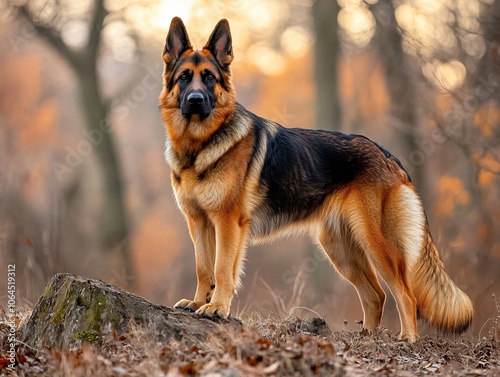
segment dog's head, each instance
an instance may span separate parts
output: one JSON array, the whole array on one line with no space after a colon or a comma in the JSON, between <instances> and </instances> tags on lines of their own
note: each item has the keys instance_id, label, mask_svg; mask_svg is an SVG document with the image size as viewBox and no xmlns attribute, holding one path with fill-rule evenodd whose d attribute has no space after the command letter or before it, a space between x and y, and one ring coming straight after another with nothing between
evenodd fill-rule
<instances>
[{"instance_id":1,"label":"dog's head","mask_svg":"<svg viewBox=\"0 0 500 377\"><path fill-rule=\"evenodd\" d=\"M223 122L224 115L232 112L226 107L235 105L235 97L230 78L231 74L229 66L233 59L232 41L228 22L224 19L219 21L202 50L193 50L185 27L181 19L176 17L172 20L162 55L165 64L164 79L164 87L160 99L160 105L164 119L168 125L169 122L179 123L182 115L183 123L194 121L197 124L210 124Z\"/></svg>"}]
</instances>

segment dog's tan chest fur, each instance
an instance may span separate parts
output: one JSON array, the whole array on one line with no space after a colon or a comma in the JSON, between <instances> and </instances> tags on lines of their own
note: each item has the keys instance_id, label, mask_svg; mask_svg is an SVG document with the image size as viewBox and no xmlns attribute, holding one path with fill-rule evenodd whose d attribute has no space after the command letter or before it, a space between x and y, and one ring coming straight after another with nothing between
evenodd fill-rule
<instances>
[{"instance_id":1,"label":"dog's tan chest fur","mask_svg":"<svg viewBox=\"0 0 500 377\"><path fill-rule=\"evenodd\" d=\"M253 139L250 135L243 138L232 148L221 156L214 153L206 153L206 148L193 158L192 165L186 168L181 167L177 153L171 152L167 159L172 169L172 181L175 195L178 203L185 213L202 213L220 212L223 208L241 207L241 200L247 173L247 164L252 148ZM206 167L200 172L199 166Z\"/></svg>"},{"instance_id":2,"label":"dog's tan chest fur","mask_svg":"<svg viewBox=\"0 0 500 377\"><path fill-rule=\"evenodd\" d=\"M216 172L212 172L204 177L200 177L196 172L194 167L183 170L178 174L174 173L172 179L175 196L178 203L184 212L191 213L195 212L199 213L200 211L204 212L215 211L222 206L227 199L230 191L230 187L221 183L225 178L226 174L222 171Z\"/></svg>"}]
</instances>

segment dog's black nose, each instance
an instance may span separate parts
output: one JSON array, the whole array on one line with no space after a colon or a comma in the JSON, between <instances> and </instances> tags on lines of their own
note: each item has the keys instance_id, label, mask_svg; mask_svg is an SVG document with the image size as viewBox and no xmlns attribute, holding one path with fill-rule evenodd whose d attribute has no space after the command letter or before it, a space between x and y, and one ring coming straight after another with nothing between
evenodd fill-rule
<instances>
[{"instance_id":1,"label":"dog's black nose","mask_svg":"<svg viewBox=\"0 0 500 377\"><path fill-rule=\"evenodd\" d=\"M203 103L204 99L204 98L202 93L195 92L188 95L187 100L190 104L199 104Z\"/></svg>"}]
</instances>

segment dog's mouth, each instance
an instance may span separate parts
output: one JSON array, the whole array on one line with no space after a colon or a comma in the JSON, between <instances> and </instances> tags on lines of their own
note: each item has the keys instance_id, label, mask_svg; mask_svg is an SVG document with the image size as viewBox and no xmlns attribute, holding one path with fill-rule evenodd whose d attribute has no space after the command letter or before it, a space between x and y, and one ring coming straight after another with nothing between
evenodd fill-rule
<instances>
[{"instance_id":1,"label":"dog's mouth","mask_svg":"<svg viewBox=\"0 0 500 377\"><path fill-rule=\"evenodd\" d=\"M201 93L197 92L194 92L187 95L181 106L182 115L185 117L190 117L195 115L199 116L200 120L203 120L210 116L213 107L210 102L209 98Z\"/></svg>"},{"instance_id":2,"label":"dog's mouth","mask_svg":"<svg viewBox=\"0 0 500 377\"><path fill-rule=\"evenodd\" d=\"M199 116L200 120L204 120L209 117L211 113L211 108L209 112L205 109L197 108L190 108L184 109L183 107L182 112L183 117L188 118L192 117L193 116Z\"/></svg>"}]
</instances>

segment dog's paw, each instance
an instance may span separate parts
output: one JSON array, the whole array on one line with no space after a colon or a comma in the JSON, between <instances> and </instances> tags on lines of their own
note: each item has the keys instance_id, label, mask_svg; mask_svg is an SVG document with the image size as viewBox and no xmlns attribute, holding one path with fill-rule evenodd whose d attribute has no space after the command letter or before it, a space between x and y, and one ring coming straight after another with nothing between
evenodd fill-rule
<instances>
[{"instance_id":1,"label":"dog's paw","mask_svg":"<svg viewBox=\"0 0 500 377\"><path fill-rule=\"evenodd\" d=\"M179 301L174 305L174 308L178 308L194 312L204 305L204 303L203 302L193 301L187 299L183 299Z\"/></svg>"},{"instance_id":2,"label":"dog's paw","mask_svg":"<svg viewBox=\"0 0 500 377\"><path fill-rule=\"evenodd\" d=\"M229 313L229 308L227 308L223 305L220 303L213 302L215 303L209 303L202 306L197 310L196 309L196 314L209 318L220 318L225 319L228 317Z\"/></svg>"},{"instance_id":3,"label":"dog's paw","mask_svg":"<svg viewBox=\"0 0 500 377\"><path fill-rule=\"evenodd\" d=\"M399 333L401 334L397 337L402 341L411 344L415 343L417 339L417 335L415 334L409 334Z\"/></svg>"}]
</instances>

